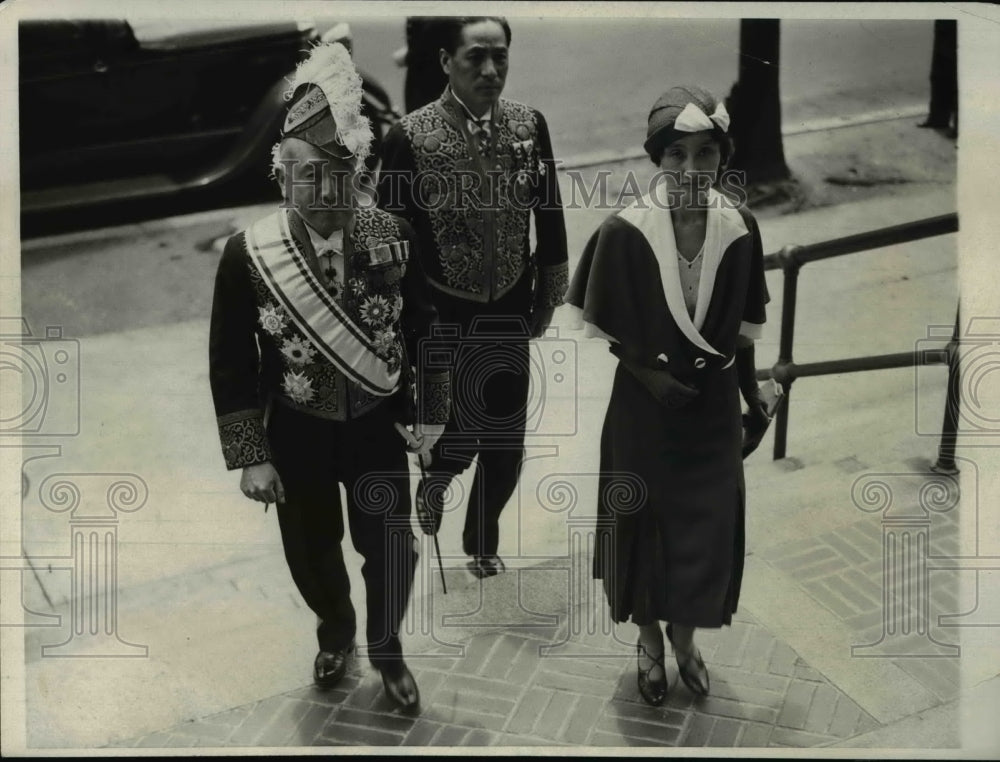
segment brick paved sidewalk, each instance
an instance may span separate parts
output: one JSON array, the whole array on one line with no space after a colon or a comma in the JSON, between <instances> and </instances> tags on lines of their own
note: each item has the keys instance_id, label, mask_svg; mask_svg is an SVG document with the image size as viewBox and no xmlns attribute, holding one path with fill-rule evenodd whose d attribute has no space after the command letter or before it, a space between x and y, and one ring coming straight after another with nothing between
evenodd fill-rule
<instances>
[{"instance_id":1,"label":"brick paved sidewalk","mask_svg":"<svg viewBox=\"0 0 1000 762\"><path fill-rule=\"evenodd\" d=\"M906 673L941 702L956 699L960 694L959 626L967 611L960 599L958 559L960 555L958 515L959 498L957 478L930 474L929 461L915 460L891 473L860 470L854 490L868 493L869 509L878 512L817 534L808 540L764 545L757 551L762 558L794 580L810 597L841 620L852 633L852 655L871 656L884 658ZM978 502L972 494L965 511L974 512Z\"/></svg>"},{"instance_id":2,"label":"brick paved sidewalk","mask_svg":"<svg viewBox=\"0 0 1000 762\"><path fill-rule=\"evenodd\" d=\"M697 639L711 675L711 696L696 698L680 683L673 660L667 660L670 695L662 708L645 705L636 688L634 653L635 626L610 623L599 583L589 580L587 554L519 568L513 558L505 575L482 581L473 580L453 559L446 559L449 595L425 589L415 597L405 624L404 646L422 694L421 708L410 716L395 709L384 694L379 677L363 657L356 658L346 679L337 689L323 693L310 685L115 745L141 747L214 746L229 747L350 746L548 746L805 747L834 745L883 726L744 607L729 628L699 631ZM957 493L947 480L928 476L918 463L891 473L865 473L856 485L890 486L897 500L890 525L882 515L846 521L805 541L763 542L755 553L843 622L852 636L840 644L845 656L876 650L930 693L935 707L958 698L958 660L952 657L954 633L941 628L937 615L959 611L955 572L939 570L929 576L927 632L887 617L887 611L901 615L912 607L899 597L911 595L907 580L922 577L919 554L905 557L890 585L882 551L887 538L904 530L926 534L930 563L956 552ZM419 580L437 585L428 553ZM929 494L936 509L924 525L923 513ZM311 653L303 655L304 684L311 666ZM954 742L945 734L938 741L942 747ZM883 610L883 601L899 604Z\"/></svg>"},{"instance_id":3,"label":"brick paved sidewalk","mask_svg":"<svg viewBox=\"0 0 1000 762\"><path fill-rule=\"evenodd\" d=\"M699 631L697 638L711 676L711 696L695 698L679 680L673 660L666 660L671 690L664 707L654 708L642 702L636 687L633 625L611 626L600 585L590 579L587 553L522 568L511 558L506 574L483 581L472 580L456 558L445 558L449 595L440 595L430 554L423 554L416 595L405 623L404 645L423 698L419 712L403 715L385 697L379 677L363 657L357 658L343 684L325 694L306 684L313 654L302 654L304 687L117 744L138 747L214 746L231 747L328 746L634 746L791 747L830 746L884 726L743 607L729 628ZM870 473L860 463L850 467L856 489L878 488L871 496L873 515L850 513L805 540L765 539L752 554L796 585L847 627L834 649L847 656L881 655L927 693L931 706L942 706L959 696L959 665L954 641L955 635L937 617L960 612L955 571L925 569L957 552L957 485L946 478L929 475L919 462ZM886 567L886 541L917 542L918 534L926 538L926 562L917 551ZM926 581L927 630L905 618L916 611L911 597ZM958 743L945 731L936 743L943 747ZM784 474L792 489L797 479L818 476Z\"/></svg>"},{"instance_id":4,"label":"brick paved sidewalk","mask_svg":"<svg viewBox=\"0 0 1000 762\"><path fill-rule=\"evenodd\" d=\"M633 746L798 747L825 745L875 729L880 724L746 612L735 617L732 627L698 633L698 642L711 673L711 696L697 699L679 681L674 663L668 659L669 696L663 707L654 708L643 703L637 691L632 641L633 627L618 627L618 640L608 633L568 635L568 621L557 627L515 626L476 632L463 643L463 654L451 657L444 645L408 659L423 695L420 710L409 716L395 709L384 695L379 677L364 659L356 659L341 686L326 693L309 686L115 745L134 747L170 747L189 746L258 747L347 745L358 746ZM517 571L483 582L483 590L516 584ZM581 619L585 630L600 619Z\"/></svg>"}]
</instances>

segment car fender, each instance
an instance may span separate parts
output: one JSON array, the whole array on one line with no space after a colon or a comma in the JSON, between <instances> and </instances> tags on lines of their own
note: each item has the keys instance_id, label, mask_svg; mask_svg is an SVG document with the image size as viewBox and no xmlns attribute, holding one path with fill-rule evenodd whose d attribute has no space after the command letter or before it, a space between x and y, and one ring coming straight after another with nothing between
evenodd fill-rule
<instances>
[{"instance_id":1,"label":"car fender","mask_svg":"<svg viewBox=\"0 0 1000 762\"><path fill-rule=\"evenodd\" d=\"M284 119L286 103L285 94L289 86L291 73L274 82L245 124L238 140L222 158L209 168L181 181L182 187L192 189L205 188L219 184L251 170L256 162L269 154L272 146L280 140L280 129Z\"/></svg>"}]
</instances>

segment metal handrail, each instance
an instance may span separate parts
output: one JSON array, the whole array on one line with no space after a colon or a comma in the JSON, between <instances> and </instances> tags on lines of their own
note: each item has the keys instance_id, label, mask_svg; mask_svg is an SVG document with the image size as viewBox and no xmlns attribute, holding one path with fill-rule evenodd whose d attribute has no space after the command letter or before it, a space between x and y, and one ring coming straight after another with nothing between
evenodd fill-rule
<instances>
[{"instance_id":1,"label":"metal handrail","mask_svg":"<svg viewBox=\"0 0 1000 762\"><path fill-rule=\"evenodd\" d=\"M947 363L949 367L948 397L942 439L937 468L954 471L954 430L949 431L950 412L957 410L957 382L958 362L954 344L958 341L955 335L944 354L915 351L799 364L794 363L792 353L795 323L798 275L802 267L809 262L901 244L958 231L958 214L951 213L802 246L786 246L764 258L765 270L781 269L783 273L783 298L778 359L772 368L757 371L757 379L773 378L785 388L785 401L776 414L773 459L785 458L791 387L795 379L823 375Z\"/></svg>"},{"instance_id":2,"label":"metal handrail","mask_svg":"<svg viewBox=\"0 0 1000 762\"><path fill-rule=\"evenodd\" d=\"M929 237L958 232L958 213L947 214L864 232L826 241L802 246L788 247L765 257L765 270L783 267L782 259L788 249L794 250L793 257L800 265L833 257L907 243Z\"/></svg>"}]
</instances>

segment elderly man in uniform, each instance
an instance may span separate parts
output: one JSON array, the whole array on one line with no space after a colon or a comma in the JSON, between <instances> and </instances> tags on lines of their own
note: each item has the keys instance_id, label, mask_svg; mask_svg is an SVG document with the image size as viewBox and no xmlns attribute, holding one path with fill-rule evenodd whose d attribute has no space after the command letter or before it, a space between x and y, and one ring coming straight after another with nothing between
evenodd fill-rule
<instances>
[{"instance_id":1,"label":"elderly man in uniform","mask_svg":"<svg viewBox=\"0 0 1000 762\"><path fill-rule=\"evenodd\" d=\"M341 545L344 530L339 482L347 489L347 516L353 543L364 559L362 570L366 590L368 655L391 699L405 708L419 703L417 686L403 659L398 629L409 598L416 561L415 539L411 530L407 452L428 453L448 417L449 385L448 372L425 373L419 365L418 340L428 335L436 316L416 251L415 234L408 223L381 210L360 207L356 178L372 140L371 126L361 114L361 80L342 44L318 45L296 72L281 141L275 151L275 172L286 199L282 207L228 240L217 272L210 336L210 378L226 468L242 469L241 490L251 499L276 505L285 555L296 587L319 619L314 678L320 688L330 688L344 676L357 625ZM413 384L420 396L419 419L413 422ZM397 424L413 423L412 433ZM414 377L409 362L418 361Z\"/></svg>"},{"instance_id":2,"label":"elderly man in uniform","mask_svg":"<svg viewBox=\"0 0 1000 762\"><path fill-rule=\"evenodd\" d=\"M478 459L463 530L463 550L470 558L469 569L480 578L497 574L504 568L498 553L500 514L516 488L523 459L528 389L528 341L543 334L568 285L566 233L550 139L545 119L538 110L500 97L505 84L511 35L507 21L497 17L455 17L442 20L444 45L439 58L450 83L439 99L409 114L390 130L383 144L383 165L378 187L379 205L408 219L417 230L420 254L442 325L455 330L452 416L417 489L417 512L424 532L437 532L444 507L443 498L452 479ZM532 253L528 233L534 215L536 248Z\"/></svg>"}]
</instances>

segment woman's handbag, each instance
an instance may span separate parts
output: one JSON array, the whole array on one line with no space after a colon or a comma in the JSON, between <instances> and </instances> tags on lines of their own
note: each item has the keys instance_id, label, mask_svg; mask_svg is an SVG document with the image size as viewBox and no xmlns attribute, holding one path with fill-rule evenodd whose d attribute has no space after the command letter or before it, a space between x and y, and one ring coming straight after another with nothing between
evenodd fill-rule
<instances>
[{"instance_id":1,"label":"woman's handbag","mask_svg":"<svg viewBox=\"0 0 1000 762\"><path fill-rule=\"evenodd\" d=\"M784 401L785 396L782 386L773 379L763 385L758 388L758 394L756 402L750 405L747 413L743 414L743 436L742 455L744 459L758 448L774 416Z\"/></svg>"}]
</instances>

